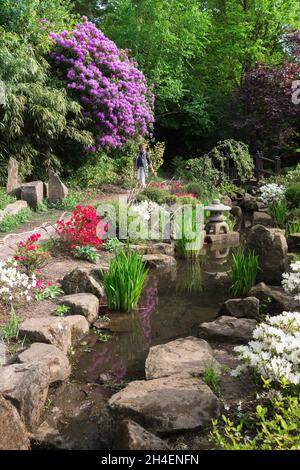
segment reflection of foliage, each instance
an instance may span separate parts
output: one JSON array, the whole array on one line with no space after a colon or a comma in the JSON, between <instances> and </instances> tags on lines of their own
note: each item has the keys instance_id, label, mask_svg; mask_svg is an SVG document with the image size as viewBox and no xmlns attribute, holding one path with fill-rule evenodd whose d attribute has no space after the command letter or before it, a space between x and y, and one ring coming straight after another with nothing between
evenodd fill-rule
<instances>
[{"instance_id":1,"label":"reflection of foliage","mask_svg":"<svg viewBox=\"0 0 300 470\"><path fill-rule=\"evenodd\" d=\"M158 283L157 279L150 279L145 289L142 297L139 311L142 323L144 336L147 341L145 343L144 349L148 349L150 345L151 339L151 316L155 310L158 304Z\"/></svg>"},{"instance_id":2,"label":"reflection of foliage","mask_svg":"<svg viewBox=\"0 0 300 470\"><path fill-rule=\"evenodd\" d=\"M204 257L197 257L199 258L189 260L186 265L185 269L179 271L177 276L176 291L180 293L188 292L189 293L198 293L202 292L204 288L203 279L203 269L205 264L206 258Z\"/></svg>"}]
</instances>

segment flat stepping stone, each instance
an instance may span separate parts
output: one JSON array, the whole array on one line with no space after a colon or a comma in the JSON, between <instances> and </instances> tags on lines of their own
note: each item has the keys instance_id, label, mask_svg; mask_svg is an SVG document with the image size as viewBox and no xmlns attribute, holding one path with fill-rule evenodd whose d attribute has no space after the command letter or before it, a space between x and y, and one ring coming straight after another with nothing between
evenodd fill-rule
<instances>
[{"instance_id":1,"label":"flat stepping stone","mask_svg":"<svg viewBox=\"0 0 300 470\"><path fill-rule=\"evenodd\" d=\"M90 323L94 322L99 316L99 300L95 295L87 293L81 293L77 294L69 295L63 297L60 301L60 304L70 307L72 313L78 315L83 315L87 320Z\"/></svg>"},{"instance_id":2,"label":"flat stepping stone","mask_svg":"<svg viewBox=\"0 0 300 470\"><path fill-rule=\"evenodd\" d=\"M171 450L167 443L155 435L144 429L143 427L131 420L124 420L119 424L117 431L117 435L115 439L115 444L114 448L117 450Z\"/></svg>"},{"instance_id":3,"label":"flat stepping stone","mask_svg":"<svg viewBox=\"0 0 300 470\"><path fill-rule=\"evenodd\" d=\"M71 334L72 344L75 344L88 334L90 326L86 318L82 315L71 315L65 317L64 320L69 326L71 330Z\"/></svg>"},{"instance_id":4,"label":"flat stepping stone","mask_svg":"<svg viewBox=\"0 0 300 470\"><path fill-rule=\"evenodd\" d=\"M255 297L249 297L241 299L230 299L225 302L222 306L219 313L220 316L230 316L238 318L251 318L258 319L259 315L259 307L260 301Z\"/></svg>"},{"instance_id":5,"label":"flat stepping stone","mask_svg":"<svg viewBox=\"0 0 300 470\"><path fill-rule=\"evenodd\" d=\"M130 383L122 390L111 397L108 403L109 410L115 416L121 417L125 419L132 419L143 425L147 430L155 434L162 435L174 432L195 429L210 424L212 418L218 417L220 410L219 401L209 387L198 378L188 377L174 375L169 377L145 381L135 381Z\"/></svg>"},{"instance_id":6,"label":"flat stepping stone","mask_svg":"<svg viewBox=\"0 0 300 470\"><path fill-rule=\"evenodd\" d=\"M252 339L252 335L257 323L254 319L238 318L227 316L222 316L211 322L207 322L200 324L199 331L199 337L204 339L211 340L216 340L232 342L247 342Z\"/></svg>"},{"instance_id":7,"label":"flat stepping stone","mask_svg":"<svg viewBox=\"0 0 300 470\"><path fill-rule=\"evenodd\" d=\"M147 263L147 265L153 268L163 268L172 267L177 265L176 259L172 256L170 256L163 254L148 254L143 256L143 260Z\"/></svg>"},{"instance_id":8,"label":"flat stepping stone","mask_svg":"<svg viewBox=\"0 0 300 470\"><path fill-rule=\"evenodd\" d=\"M67 353L71 345L71 330L69 324L63 319L51 317L38 318L26 319L20 326L19 333L20 337L25 337L32 342L38 342L52 344L65 353Z\"/></svg>"},{"instance_id":9,"label":"flat stepping stone","mask_svg":"<svg viewBox=\"0 0 300 470\"><path fill-rule=\"evenodd\" d=\"M213 352L209 344L204 340L192 337L187 338L179 339L165 344L152 347L146 360L145 369L147 379L156 379L162 377L170 376L176 374L191 374L200 375L204 373L206 368L211 367L218 372L222 368L213 355Z\"/></svg>"},{"instance_id":10,"label":"flat stepping stone","mask_svg":"<svg viewBox=\"0 0 300 470\"><path fill-rule=\"evenodd\" d=\"M67 356L60 350L54 346L49 344L41 343L34 343L26 350L18 355L18 358L21 363L32 363L37 362L41 363L48 368L49 371L50 383L66 380L69 376L71 372L71 367Z\"/></svg>"}]
</instances>

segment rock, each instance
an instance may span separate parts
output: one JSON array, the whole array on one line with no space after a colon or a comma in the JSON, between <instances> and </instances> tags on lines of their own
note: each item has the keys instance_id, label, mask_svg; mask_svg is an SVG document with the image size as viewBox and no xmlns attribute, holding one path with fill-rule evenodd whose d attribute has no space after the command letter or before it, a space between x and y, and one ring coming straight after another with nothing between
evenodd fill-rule
<instances>
[{"instance_id":1,"label":"rock","mask_svg":"<svg viewBox=\"0 0 300 470\"><path fill-rule=\"evenodd\" d=\"M300 302L295 300L293 296L286 294L282 287L269 287L264 283L260 283L251 289L248 295L255 297L260 301L260 303L264 310L264 313L268 313L269 315L273 315L280 314L284 311L298 311L300 307Z\"/></svg>"},{"instance_id":2,"label":"rock","mask_svg":"<svg viewBox=\"0 0 300 470\"><path fill-rule=\"evenodd\" d=\"M61 447L62 443L62 438L57 428L56 428L52 426L46 421L44 421L35 432L33 436L32 437L33 440L37 442L44 447L52 449L58 449Z\"/></svg>"},{"instance_id":3,"label":"rock","mask_svg":"<svg viewBox=\"0 0 300 470\"><path fill-rule=\"evenodd\" d=\"M91 276L87 270L81 269L76 269L65 275L62 281L62 287L65 293L69 294L88 293L93 294L100 298L104 298L104 290L103 286L99 283Z\"/></svg>"},{"instance_id":4,"label":"rock","mask_svg":"<svg viewBox=\"0 0 300 470\"><path fill-rule=\"evenodd\" d=\"M62 202L67 196L68 194L68 189L62 182L57 174L51 170L49 172L48 193L49 192L48 198L49 196L49 202L52 203Z\"/></svg>"},{"instance_id":5,"label":"rock","mask_svg":"<svg viewBox=\"0 0 300 470\"><path fill-rule=\"evenodd\" d=\"M235 342L248 342L252 337L253 330L255 329L257 323L254 319L236 318L228 316L223 316L218 318L212 322L207 322L200 324L199 333L199 337L208 340L212 340Z\"/></svg>"},{"instance_id":6,"label":"rock","mask_svg":"<svg viewBox=\"0 0 300 470\"><path fill-rule=\"evenodd\" d=\"M93 323L99 316L99 300L95 295L91 294L83 293L78 294L68 295L62 298L60 302L63 305L69 306L71 309L71 314L82 315L86 318L89 323Z\"/></svg>"},{"instance_id":7,"label":"rock","mask_svg":"<svg viewBox=\"0 0 300 470\"><path fill-rule=\"evenodd\" d=\"M71 330L71 332L72 344L76 344L79 341L85 336L89 333L89 324L87 320L84 316L80 315L72 315L71 316L67 316L63 319L69 326Z\"/></svg>"},{"instance_id":8,"label":"rock","mask_svg":"<svg viewBox=\"0 0 300 470\"><path fill-rule=\"evenodd\" d=\"M31 363L29 364L16 364L10 365L0 368L0 393L7 399L12 402L19 412L21 418L31 431L39 425L40 418L48 393L48 386L50 381L49 372L49 368L39 363Z\"/></svg>"},{"instance_id":9,"label":"rock","mask_svg":"<svg viewBox=\"0 0 300 470\"><path fill-rule=\"evenodd\" d=\"M262 212L254 212L252 216L252 225L258 225L258 224L262 225L266 227L272 227L273 225L273 219L268 213Z\"/></svg>"},{"instance_id":10,"label":"rock","mask_svg":"<svg viewBox=\"0 0 300 470\"><path fill-rule=\"evenodd\" d=\"M231 213L234 218L237 222L235 229L236 230L239 232L240 232L243 226L243 219L244 221L242 209L238 206L232 206Z\"/></svg>"},{"instance_id":11,"label":"rock","mask_svg":"<svg viewBox=\"0 0 300 470\"><path fill-rule=\"evenodd\" d=\"M25 201L29 204L29 206L35 209L39 204L43 202L44 190L43 182L41 181L37 181L33 182L22 184L21 189L21 199Z\"/></svg>"},{"instance_id":12,"label":"rock","mask_svg":"<svg viewBox=\"0 0 300 470\"><path fill-rule=\"evenodd\" d=\"M149 243L151 244L137 245L130 245L131 250L136 251L140 254L147 255L156 255L163 254L169 256L174 256L175 252L175 247L173 243Z\"/></svg>"},{"instance_id":13,"label":"rock","mask_svg":"<svg viewBox=\"0 0 300 470\"><path fill-rule=\"evenodd\" d=\"M12 157L9 158L8 167L8 173L6 191L7 189L7 194L14 196L16 196L19 191L20 193L21 179L19 175L19 162L15 159Z\"/></svg>"},{"instance_id":14,"label":"rock","mask_svg":"<svg viewBox=\"0 0 300 470\"><path fill-rule=\"evenodd\" d=\"M192 337L188 337L186 338L180 339L161 345L151 347L146 362L145 367L146 379L155 379L176 374L203 374L206 368L210 366L217 370L220 370L221 366L215 359L211 348L206 341Z\"/></svg>"},{"instance_id":15,"label":"rock","mask_svg":"<svg viewBox=\"0 0 300 470\"><path fill-rule=\"evenodd\" d=\"M10 402L6 400L0 395L0 450L29 450L29 441L27 433L24 425L21 420L19 415L16 409Z\"/></svg>"},{"instance_id":16,"label":"rock","mask_svg":"<svg viewBox=\"0 0 300 470\"><path fill-rule=\"evenodd\" d=\"M250 213L252 213L258 210L258 206L257 201L255 197L251 195L246 193L242 198L238 200L237 205L239 205L242 209L244 211Z\"/></svg>"},{"instance_id":17,"label":"rock","mask_svg":"<svg viewBox=\"0 0 300 470\"><path fill-rule=\"evenodd\" d=\"M229 196L225 195L223 196L222 197L221 202L222 204L227 206L232 207L232 200Z\"/></svg>"},{"instance_id":18,"label":"rock","mask_svg":"<svg viewBox=\"0 0 300 470\"><path fill-rule=\"evenodd\" d=\"M20 337L25 337L32 342L39 342L51 344L66 353L67 353L71 345L71 332L69 324L64 319L49 317L39 317L37 318L31 318L24 321L20 326L19 333Z\"/></svg>"},{"instance_id":19,"label":"rock","mask_svg":"<svg viewBox=\"0 0 300 470\"><path fill-rule=\"evenodd\" d=\"M270 229L260 225L256 225L251 229L246 242L246 250L253 250L259 258L259 265L260 269L258 272L257 280L276 285L281 285L282 275L288 268L288 246L284 235L284 231L277 229Z\"/></svg>"},{"instance_id":20,"label":"rock","mask_svg":"<svg viewBox=\"0 0 300 470\"><path fill-rule=\"evenodd\" d=\"M288 242L288 248L290 252L299 252L300 250L300 233L293 233L295 234L290 234L288 237L287 244Z\"/></svg>"},{"instance_id":21,"label":"rock","mask_svg":"<svg viewBox=\"0 0 300 470\"><path fill-rule=\"evenodd\" d=\"M163 268L176 266L176 260L173 256L169 256L162 254L148 254L143 256L143 259L150 267L155 268Z\"/></svg>"},{"instance_id":22,"label":"rock","mask_svg":"<svg viewBox=\"0 0 300 470\"><path fill-rule=\"evenodd\" d=\"M144 429L144 428L135 422L131 420L125 420L120 423L117 429L117 434L115 440L114 450L171 450L167 443L158 437Z\"/></svg>"},{"instance_id":23,"label":"rock","mask_svg":"<svg viewBox=\"0 0 300 470\"><path fill-rule=\"evenodd\" d=\"M249 297L241 299L231 299L226 301L222 306L219 313L219 317L225 315L234 317L239 318L251 318L258 319L259 315L259 300L255 297Z\"/></svg>"},{"instance_id":24,"label":"rock","mask_svg":"<svg viewBox=\"0 0 300 470\"><path fill-rule=\"evenodd\" d=\"M5 210L4 211L5 215L16 215L28 207L28 205L26 201L20 200L6 206Z\"/></svg>"},{"instance_id":25,"label":"rock","mask_svg":"<svg viewBox=\"0 0 300 470\"><path fill-rule=\"evenodd\" d=\"M7 356L7 349L6 344L2 341L0 339L0 368L5 365L7 364L8 357Z\"/></svg>"},{"instance_id":26,"label":"rock","mask_svg":"<svg viewBox=\"0 0 300 470\"><path fill-rule=\"evenodd\" d=\"M155 434L163 435L174 432L195 429L210 424L212 418L216 418L220 412L219 401L208 386L203 383L199 378L187 377L174 375L169 377L145 381L135 381L130 383L123 389L110 398L108 404L109 409L113 416L117 416L121 419L133 419L144 426L147 430Z\"/></svg>"},{"instance_id":27,"label":"rock","mask_svg":"<svg viewBox=\"0 0 300 470\"><path fill-rule=\"evenodd\" d=\"M44 187L44 197L48 199L49 199L49 183L45 182L43 183Z\"/></svg>"},{"instance_id":28,"label":"rock","mask_svg":"<svg viewBox=\"0 0 300 470\"><path fill-rule=\"evenodd\" d=\"M18 358L21 363L29 363L38 362L42 364L49 369L49 377L50 383L66 380L69 376L71 372L71 367L68 359L66 355L60 350L54 346L49 344L39 343L34 343L26 350L18 355Z\"/></svg>"}]
</instances>

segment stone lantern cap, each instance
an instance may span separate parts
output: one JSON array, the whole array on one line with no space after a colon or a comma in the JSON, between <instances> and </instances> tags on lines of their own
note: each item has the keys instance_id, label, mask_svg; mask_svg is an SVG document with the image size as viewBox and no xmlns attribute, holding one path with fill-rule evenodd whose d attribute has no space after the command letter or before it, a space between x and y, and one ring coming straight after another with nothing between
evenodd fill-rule
<instances>
[{"instance_id":1,"label":"stone lantern cap","mask_svg":"<svg viewBox=\"0 0 300 470\"><path fill-rule=\"evenodd\" d=\"M229 206L227 206L221 203L219 199L214 199L212 202L212 204L208 206L205 206L205 211L216 212L224 212L231 211L231 207Z\"/></svg>"}]
</instances>

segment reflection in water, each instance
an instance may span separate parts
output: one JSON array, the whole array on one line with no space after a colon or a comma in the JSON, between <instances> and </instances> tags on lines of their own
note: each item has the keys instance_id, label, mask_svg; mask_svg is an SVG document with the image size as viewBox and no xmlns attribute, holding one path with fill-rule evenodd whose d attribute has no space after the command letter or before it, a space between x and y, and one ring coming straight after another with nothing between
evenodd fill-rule
<instances>
[{"instance_id":1,"label":"reflection in water","mask_svg":"<svg viewBox=\"0 0 300 470\"><path fill-rule=\"evenodd\" d=\"M186 292L189 293L198 293L203 292L204 286L203 270L204 268L206 257L199 257L186 260L186 269L179 272L177 276L176 287L176 293L182 293Z\"/></svg>"}]
</instances>

